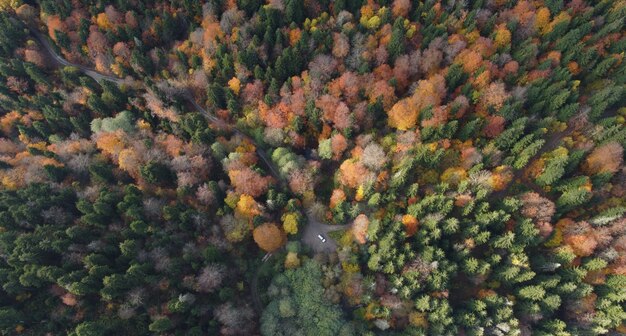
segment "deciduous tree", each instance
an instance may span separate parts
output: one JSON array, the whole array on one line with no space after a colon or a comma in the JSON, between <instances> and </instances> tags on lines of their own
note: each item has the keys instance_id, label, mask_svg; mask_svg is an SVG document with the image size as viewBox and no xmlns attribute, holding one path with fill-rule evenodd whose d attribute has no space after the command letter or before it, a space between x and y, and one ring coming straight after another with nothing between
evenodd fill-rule
<instances>
[{"instance_id":1,"label":"deciduous tree","mask_svg":"<svg viewBox=\"0 0 626 336\"><path fill-rule=\"evenodd\" d=\"M275 251L284 245L286 239L285 234L276 224L270 223L264 223L254 229L253 234L254 241L257 243L260 248L268 252L273 252Z\"/></svg>"},{"instance_id":2,"label":"deciduous tree","mask_svg":"<svg viewBox=\"0 0 626 336\"><path fill-rule=\"evenodd\" d=\"M623 148L618 142L611 142L594 149L591 153L585 160L582 167L585 172L589 174L608 173L615 173L621 165L623 161Z\"/></svg>"}]
</instances>

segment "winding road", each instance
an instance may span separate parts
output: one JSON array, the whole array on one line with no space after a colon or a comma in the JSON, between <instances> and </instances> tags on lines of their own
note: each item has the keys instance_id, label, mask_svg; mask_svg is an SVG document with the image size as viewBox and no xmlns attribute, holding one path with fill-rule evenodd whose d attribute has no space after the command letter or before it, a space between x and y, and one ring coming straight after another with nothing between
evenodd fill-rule
<instances>
[{"instance_id":1,"label":"winding road","mask_svg":"<svg viewBox=\"0 0 626 336\"><path fill-rule=\"evenodd\" d=\"M256 142L254 138L245 133L234 125L223 120L211 113L197 102L190 91L186 89L182 96L212 124L219 128L228 130L245 138L254 144L256 148L256 152L258 156L272 175L284 190L290 192L286 179L279 172L278 168L269 158L266 151ZM307 215L308 223L304 229L301 241L317 253L327 252L335 252L337 244L327 233L346 228L350 225L345 225L339 226L326 224L314 218L310 215ZM114 77L97 71L79 64L75 64L70 62L58 54L49 42L48 38L37 29L27 24L29 31L45 49L55 63L61 66L70 66L78 69L88 76L99 82L104 81L109 81L119 85L126 84L130 81ZM322 242L317 235L323 235L327 242Z\"/></svg>"},{"instance_id":2,"label":"winding road","mask_svg":"<svg viewBox=\"0 0 626 336\"><path fill-rule=\"evenodd\" d=\"M195 100L188 89L182 96L200 112L209 122L223 129L227 129L247 139L255 144L257 154L261 159L269 170L272 176L284 186L285 182L283 177L279 173L273 162L269 159L267 154L256 142L252 137L243 132L235 126L221 119L210 113ZM46 50L47 52L56 63L62 66L69 66L77 68L88 76L99 82L106 80L117 84L118 86L127 82L125 80L101 73L93 69L77 64L72 63L61 57L51 45L46 37L36 29L27 25L30 32Z\"/></svg>"},{"instance_id":3,"label":"winding road","mask_svg":"<svg viewBox=\"0 0 626 336\"><path fill-rule=\"evenodd\" d=\"M58 54L56 52L52 47L46 37L40 32L34 28L29 25L26 25L31 33L47 51L48 53L55 62L63 66L69 66L77 68L90 77L99 82L104 80L116 83L118 86L124 83L125 81L119 78L118 78L104 74L87 67L69 62Z\"/></svg>"}]
</instances>

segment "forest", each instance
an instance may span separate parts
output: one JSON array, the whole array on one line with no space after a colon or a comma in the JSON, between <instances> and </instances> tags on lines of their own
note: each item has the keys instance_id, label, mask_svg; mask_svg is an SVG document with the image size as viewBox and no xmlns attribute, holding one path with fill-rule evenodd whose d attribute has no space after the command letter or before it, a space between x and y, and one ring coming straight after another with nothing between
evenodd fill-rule
<instances>
[{"instance_id":1,"label":"forest","mask_svg":"<svg viewBox=\"0 0 626 336\"><path fill-rule=\"evenodd\" d=\"M35 335L408 336L574 336L626 334L626 69L626 0L425 0L111 0L0 0L0 335Z\"/></svg>"}]
</instances>

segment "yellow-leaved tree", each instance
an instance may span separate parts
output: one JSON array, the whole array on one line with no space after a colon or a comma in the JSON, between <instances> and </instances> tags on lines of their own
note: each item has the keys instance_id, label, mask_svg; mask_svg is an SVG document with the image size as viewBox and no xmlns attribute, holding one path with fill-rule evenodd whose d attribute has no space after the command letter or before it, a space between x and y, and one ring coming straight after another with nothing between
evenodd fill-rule
<instances>
[{"instance_id":1,"label":"yellow-leaved tree","mask_svg":"<svg viewBox=\"0 0 626 336\"><path fill-rule=\"evenodd\" d=\"M250 219L257 215L261 214L260 206L252 197L246 194L242 194L239 199L237 203L236 210L238 214L240 214L246 218Z\"/></svg>"},{"instance_id":2,"label":"yellow-leaved tree","mask_svg":"<svg viewBox=\"0 0 626 336\"><path fill-rule=\"evenodd\" d=\"M282 216L283 223L283 229L286 233L291 234L297 234L298 230L298 218L297 214L293 213L288 213Z\"/></svg>"},{"instance_id":3,"label":"yellow-leaved tree","mask_svg":"<svg viewBox=\"0 0 626 336\"><path fill-rule=\"evenodd\" d=\"M397 128L401 130L406 130L415 127L418 119L419 114L419 110L417 110L416 106L413 106L410 98L406 98L397 102L391 109L388 113L388 122L391 127Z\"/></svg>"},{"instance_id":4,"label":"yellow-leaved tree","mask_svg":"<svg viewBox=\"0 0 626 336\"><path fill-rule=\"evenodd\" d=\"M231 90L237 95L239 95L241 83L239 79L236 77L234 77L228 81L228 85Z\"/></svg>"}]
</instances>

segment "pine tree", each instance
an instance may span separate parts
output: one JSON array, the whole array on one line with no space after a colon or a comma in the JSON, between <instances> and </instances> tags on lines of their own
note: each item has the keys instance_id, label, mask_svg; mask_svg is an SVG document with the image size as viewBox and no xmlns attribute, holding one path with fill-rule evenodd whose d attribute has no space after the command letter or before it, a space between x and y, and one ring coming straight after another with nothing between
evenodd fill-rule
<instances>
[{"instance_id":1,"label":"pine tree","mask_svg":"<svg viewBox=\"0 0 626 336\"><path fill-rule=\"evenodd\" d=\"M398 17L393 25L391 39L387 47L388 53L389 51L390 63L392 63L399 56L405 53L405 39L404 20L402 17Z\"/></svg>"},{"instance_id":2,"label":"pine tree","mask_svg":"<svg viewBox=\"0 0 626 336\"><path fill-rule=\"evenodd\" d=\"M293 22L297 24L301 24L305 18L305 14L304 1L300 0L285 0L285 17L288 23Z\"/></svg>"}]
</instances>

